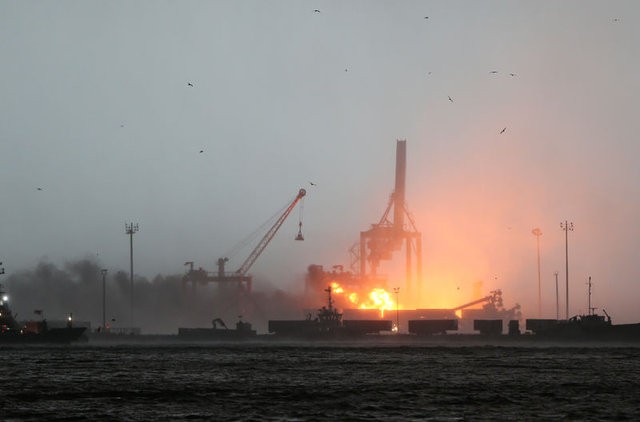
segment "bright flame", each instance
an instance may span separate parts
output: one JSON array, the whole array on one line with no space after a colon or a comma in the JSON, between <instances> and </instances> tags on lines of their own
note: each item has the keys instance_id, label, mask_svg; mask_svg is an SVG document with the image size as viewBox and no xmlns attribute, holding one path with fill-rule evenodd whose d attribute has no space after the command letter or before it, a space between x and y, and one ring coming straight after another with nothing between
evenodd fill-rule
<instances>
[{"instance_id":1,"label":"bright flame","mask_svg":"<svg viewBox=\"0 0 640 422\"><path fill-rule=\"evenodd\" d=\"M395 309L396 305L392 298L391 294L382 288L375 288L369 292L365 300L360 300L360 297L357 292L348 292L336 282L332 282L331 285L332 293L337 294L344 294L351 303L360 309L379 309L381 317L384 317L384 310L391 310Z\"/></svg>"},{"instance_id":2,"label":"bright flame","mask_svg":"<svg viewBox=\"0 0 640 422\"><path fill-rule=\"evenodd\" d=\"M336 282L332 282L331 285L332 293L339 294L344 293L344 289L337 283Z\"/></svg>"}]
</instances>

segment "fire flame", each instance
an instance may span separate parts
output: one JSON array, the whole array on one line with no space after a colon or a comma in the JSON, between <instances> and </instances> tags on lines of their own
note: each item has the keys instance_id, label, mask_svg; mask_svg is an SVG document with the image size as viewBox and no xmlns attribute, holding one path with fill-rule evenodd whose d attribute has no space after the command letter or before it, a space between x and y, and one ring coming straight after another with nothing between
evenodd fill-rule
<instances>
[{"instance_id":1,"label":"fire flame","mask_svg":"<svg viewBox=\"0 0 640 422\"><path fill-rule=\"evenodd\" d=\"M357 292L348 292L336 282L332 282L331 285L332 293L345 296L349 301L351 303L360 309L379 309L381 317L384 317L385 310L391 310L395 309L396 305L392 298L392 295L383 288L374 288L368 293L364 299L361 299Z\"/></svg>"}]
</instances>

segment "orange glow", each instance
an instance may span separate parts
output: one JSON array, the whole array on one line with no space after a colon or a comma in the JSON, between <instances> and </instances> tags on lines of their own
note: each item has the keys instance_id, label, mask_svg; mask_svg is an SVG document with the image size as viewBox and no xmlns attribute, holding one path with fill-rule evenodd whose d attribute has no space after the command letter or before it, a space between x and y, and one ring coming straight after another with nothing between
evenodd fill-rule
<instances>
[{"instance_id":1,"label":"orange glow","mask_svg":"<svg viewBox=\"0 0 640 422\"><path fill-rule=\"evenodd\" d=\"M392 298L391 294L382 288L373 288L366 296L362 295L367 299L360 300L360 295L356 292L348 292L336 282L331 282L332 294L342 295L352 304L361 309L379 309L381 317L384 317L384 310L392 310L396 308L396 305Z\"/></svg>"},{"instance_id":2,"label":"orange glow","mask_svg":"<svg viewBox=\"0 0 640 422\"><path fill-rule=\"evenodd\" d=\"M331 283L331 288L333 293L338 294L344 293L344 292L343 288L338 285L338 283L334 282Z\"/></svg>"}]
</instances>

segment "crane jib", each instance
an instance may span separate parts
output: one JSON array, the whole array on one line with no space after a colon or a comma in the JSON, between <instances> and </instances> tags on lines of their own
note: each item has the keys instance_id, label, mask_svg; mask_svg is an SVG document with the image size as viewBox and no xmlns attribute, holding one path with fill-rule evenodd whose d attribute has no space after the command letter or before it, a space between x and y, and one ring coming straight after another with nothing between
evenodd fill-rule
<instances>
[{"instance_id":1,"label":"crane jib","mask_svg":"<svg viewBox=\"0 0 640 422\"><path fill-rule=\"evenodd\" d=\"M263 237L251 253L235 273L241 275L246 274L256 260L267 246L298 202L306 195L306 190L301 188L293 201L289 205L287 208Z\"/></svg>"}]
</instances>

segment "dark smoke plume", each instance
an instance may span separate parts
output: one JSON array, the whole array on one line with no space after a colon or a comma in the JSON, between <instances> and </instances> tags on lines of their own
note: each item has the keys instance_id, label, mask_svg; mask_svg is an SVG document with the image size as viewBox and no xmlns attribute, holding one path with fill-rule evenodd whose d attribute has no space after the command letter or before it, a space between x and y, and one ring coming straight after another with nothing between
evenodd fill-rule
<instances>
[{"instance_id":1,"label":"dark smoke plume","mask_svg":"<svg viewBox=\"0 0 640 422\"><path fill-rule=\"evenodd\" d=\"M179 327L211 327L212 318L222 318L231 329L239 317L250 323L260 332L266 332L267 319L290 318L299 318L303 313L300 299L283 291L275 289L242 295L234 287L225 289L215 285L184 285L182 274L158 275L151 280L134 274L133 301L133 326L141 328L143 333L176 334ZM89 322L94 330L102 325L102 277L99 263L90 258L67 262L61 269L51 262L39 262L34 269L22 270L9 275L4 281L5 291L10 295L12 308L18 320L39 319L34 310L41 310L48 321L63 320L72 312L76 322ZM131 299L131 284L129 272L121 270L107 272L106 280L106 321L114 327L130 327Z\"/></svg>"}]
</instances>

